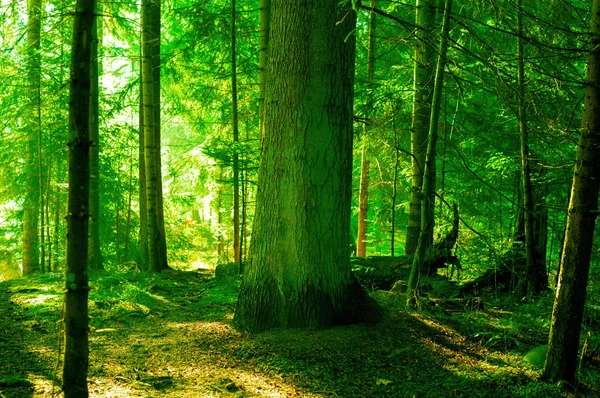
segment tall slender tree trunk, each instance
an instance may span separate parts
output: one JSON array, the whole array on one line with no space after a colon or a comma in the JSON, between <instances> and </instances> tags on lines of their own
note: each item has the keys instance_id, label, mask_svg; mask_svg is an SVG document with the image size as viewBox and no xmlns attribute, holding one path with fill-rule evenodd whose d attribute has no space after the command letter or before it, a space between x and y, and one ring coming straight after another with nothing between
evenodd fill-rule
<instances>
[{"instance_id":1,"label":"tall slender tree trunk","mask_svg":"<svg viewBox=\"0 0 600 398\"><path fill-rule=\"evenodd\" d=\"M51 225L50 217L51 207L50 205L53 193L52 188L52 160L50 159L48 163L47 180L47 184L45 206L46 232L48 252L47 250L47 262L46 269L48 272L53 270L53 240L51 234Z\"/></svg>"},{"instance_id":2,"label":"tall slender tree trunk","mask_svg":"<svg viewBox=\"0 0 600 398\"><path fill-rule=\"evenodd\" d=\"M31 101L27 111L26 138L26 150L25 171L28 176L25 197L23 223L23 241L22 270L24 275L28 275L40 270L38 225L40 209L40 170L38 153L39 149L39 139L41 130L39 114L41 102L40 95L40 70L41 66L40 47L41 15L41 0L28 0L27 52L28 88Z\"/></svg>"},{"instance_id":3,"label":"tall slender tree trunk","mask_svg":"<svg viewBox=\"0 0 600 398\"><path fill-rule=\"evenodd\" d=\"M390 256L393 257L395 256L395 221L396 205L398 190L398 170L400 162L400 155L397 130L396 132L395 120L393 120L394 132L394 143L395 161L394 166L392 194L391 213L391 231L390 252Z\"/></svg>"},{"instance_id":4,"label":"tall slender tree trunk","mask_svg":"<svg viewBox=\"0 0 600 398\"><path fill-rule=\"evenodd\" d=\"M68 226L67 241L66 281L64 321L65 331L65 349L63 369L63 389L65 398L88 397L87 377L88 363L88 278L87 274L88 256L89 183L90 179L90 142L89 135L91 76L91 61L92 31L95 7L95 0L77 0L74 15L73 42L72 46L69 115L69 188L67 222Z\"/></svg>"},{"instance_id":5,"label":"tall slender tree trunk","mask_svg":"<svg viewBox=\"0 0 600 398\"><path fill-rule=\"evenodd\" d=\"M259 23L260 41L259 64L259 112L260 124L261 140L264 136L264 123L265 101L265 88L267 73L267 65L269 44L271 5L271 0L260 0L260 18Z\"/></svg>"},{"instance_id":6,"label":"tall slender tree trunk","mask_svg":"<svg viewBox=\"0 0 600 398\"><path fill-rule=\"evenodd\" d=\"M223 191L222 184L219 184L217 194L217 228L218 232L217 237L217 242L218 262L227 262L224 246L223 231L223 214L222 210L223 198ZM223 169L221 166L219 169L219 181L223 181Z\"/></svg>"},{"instance_id":7,"label":"tall slender tree trunk","mask_svg":"<svg viewBox=\"0 0 600 398\"><path fill-rule=\"evenodd\" d=\"M151 33L153 38L151 45L152 47L152 73L153 99L154 103L153 110L153 123L155 146L155 156L157 179L157 183L155 186L157 202L156 204L157 214L157 227L158 235L156 239L156 243L158 251L159 261L157 270L161 271L168 268L168 263L166 237L164 213L164 205L162 181L162 159L161 154L162 150L161 139L161 54L161 4L162 0L155 0L152 4L150 11L151 22L150 20Z\"/></svg>"},{"instance_id":8,"label":"tall slender tree trunk","mask_svg":"<svg viewBox=\"0 0 600 398\"><path fill-rule=\"evenodd\" d=\"M350 230L352 153L352 109L355 39L351 33L355 26L355 13L337 0L305 2L272 0L271 39L269 46L269 77L266 84L264 138L259 174L256 211L248 263L244 275L235 318L237 325L250 331L281 327L322 327L337 324L379 319L381 311L352 275L348 253Z\"/></svg>"},{"instance_id":9,"label":"tall slender tree trunk","mask_svg":"<svg viewBox=\"0 0 600 398\"><path fill-rule=\"evenodd\" d=\"M54 214L54 224L53 243L53 247L54 257L52 262L52 266L51 270L56 271L58 267L59 261L59 243L60 217L61 204L60 199L60 194L58 191L55 195Z\"/></svg>"},{"instance_id":10,"label":"tall slender tree trunk","mask_svg":"<svg viewBox=\"0 0 600 398\"><path fill-rule=\"evenodd\" d=\"M522 0L517 0L518 11L517 18L517 33L518 81L518 110L520 137L521 165L521 178L523 194L524 218L526 261L525 279L520 282L521 286L521 293L524 295L534 296L540 293L547 285L539 276L540 272L539 269L546 266L539 263L540 258L536 254L536 248L537 246L534 226L536 222L535 217L533 191L531 180L531 170L529 158L529 138L527 123L525 92L525 81L523 25L522 16L523 18ZM545 267L542 272L545 276Z\"/></svg>"},{"instance_id":11,"label":"tall slender tree trunk","mask_svg":"<svg viewBox=\"0 0 600 398\"><path fill-rule=\"evenodd\" d=\"M231 47L232 45L231 57L232 75L231 79L232 105L232 117L233 145L234 149L233 154L233 231L234 262L238 264L240 274L242 273L242 269L240 243L240 210L239 163L239 155L238 151L239 145L239 129L238 110L237 87L236 41L236 0L231 0Z\"/></svg>"},{"instance_id":12,"label":"tall slender tree trunk","mask_svg":"<svg viewBox=\"0 0 600 398\"><path fill-rule=\"evenodd\" d=\"M139 205L139 222L138 245L138 264L141 270L148 270L148 231L146 191L145 151L144 128L144 85L140 79L140 95L139 120L138 151L139 173L138 201ZM144 68L142 66L143 60L140 64L140 75L142 74L141 70Z\"/></svg>"},{"instance_id":13,"label":"tall slender tree trunk","mask_svg":"<svg viewBox=\"0 0 600 398\"><path fill-rule=\"evenodd\" d=\"M452 0L445 0L442 34L436 71L434 91L432 100L429 133L422 192L421 217L421 230L410 273L407 289L407 305L412 305L416 296L420 275L429 273L429 265L425 258L428 249L431 244L431 238L433 234L434 220L434 207L436 176L436 150L438 135L438 124L442 94L447 51L448 47L450 23L450 16L452 8Z\"/></svg>"},{"instance_id":14,"label":"tall slender tree trunk","mask_svg":"<svg viewBox=\"0 0 600 398\"><path fill-rule=\"evenodd\" d=\"M586 87L581 134L578 145L567 220L567 226L557 291L554 303L547 355L542 375L553 382L565 381L567 386L572 388L576 386L576 372L582 319L586 296L595 225L598 214L598 200L600 185L600 0L594 0L592 6L591 29L591 50L588 56Z\"/></svg>"},{"instance_id":15,"label":"tall slender tree trunk","mask_svg":"<svg viewBox=\"0 0 600 398\"><path fill-rule=\"evenodd\" d=\"M416 0L416 25L421 28L416 31L414 73L414 93L412 117L411 140L412 168L411 166L412 181L411 196L405 248L405 254L412 254L416 251L421 229L421 206L422 200L421 195L426 156L427 144L430 125L431 108L434 86L435 54L433 35L433 31L435 27L436 5L437 0Z\"/></svg>"},{"instance_id":16,"label":"tall slender tree trunk","mask_svg":"<svg viewBox=\"0 0 600 398\"><path fill-rule=\"evenodd\" d=\"M92 29L91 66L90 116L90 197L89 206L90 212L89 235L89 265L90 269L103 270L103 260L101 250L99 225L100 221L100 178L99 155L100 150L99 123L99 86L98 79L101 72L101 65L99 57L99 47L101 46L102 26L102 18L95 18ZM101 13L99 2L97 5L96 15Z\"/></svg>"},{"instance_id":17,"label":"tall slender tree trunk","mask_svg":"<svg viewBox=\"0 0 600 398\"><path fill-rule=\"evenodd\" d=\"M141 114L143 142L143 155L144 177L145 187L144 192L145 214L139 218L145 221L145 226L140 228L140 234L145 232L146 238L140 236L140 258L147 260L147 269L158 272L168 268L162 193L162 179L160 153L160 8L160 0L143 0L142 5L142 56L141 79ZM142 246L145 238L146 247Z\"/></svg>"},{"instance_id":18,"label":"tall slender tree trunk","mask_svg":"<svg viewBox=\"0 0 600 398\"><path fill-rule=\"evenodd\" d=\"M376 20L375 13L370 10L369 23L368 62L367 67L367 97L364 114L367 123L365 126L362 138L361 170L360 181L359 204L357 242L357 257L366 257L367 226L368 210L370 161L368 157L368 136L373 124L369 120L373 107L374 76L375 66L375 40ZM370 4L371 8L375 7L376 0L371 0Z\"/></svg>"},{"instance_id":19,"label":"tall slender tree trunk","mask_svg":"<svg viewBox=\"0 0 600 398\"><path fill-rule=\"evenodd\" d=\"M43 152L42 148L43 140L43 136L41 126L41 87L38 85L38 93L37 97L39 101L37 108L38 113L37 118L38 133L37 142L38 150L37 154L39 179L39 196L40 222L39 226L40 236L40 268L42 272L46 272L46 227L47 219L45 216L45 193L43 158Z\"/></svg>"},{"instance_id":20,"label":"tall slender tree trunk","mask_svg":"<svg viewBox=\"0 0 600 398\"><path fill-rule=\"evenodd\" d=\"M130 155L129 183L128 186L127 212L125 234L125 247L124 251L128 262L131 258L131 252L130 254L131 246L131 222L132 210L133 188L133 150Z\"/></svg>"},{"instance_id":21,"label":"tall slender tree trunk","mask_svg":"<svg viewBox=\"0 0 600 398\"><path fill-rule=\"evenodd\" d=\"M362 138L361 169L360 180L359 203L358 225L357 236L357 246L356 255L359 257L366 257L367 226L368 205L369 189L369 182L370 162L367 156L367 138L365 133Z\"/></svg>"},{"instance_id":22,"label":"tall slender tree trunk","mask_svg":"<svg viewBox=\"0 0 600 398\"><path fill-rule=\"evenodd\" d=\"M152 62L153 54L153 43L154 38L151 27L152 13L151 8L155 6L155 0L143 0L142 5L142 66L141 70L142 90L142 108L144 153L145 175L146 224L147 238L148 269L152 271L160 271L159 250L157 244L158 235L157 191L158 177L156 167L156 147L154 119L154 95Z\"/></svg>"}]
</instances>

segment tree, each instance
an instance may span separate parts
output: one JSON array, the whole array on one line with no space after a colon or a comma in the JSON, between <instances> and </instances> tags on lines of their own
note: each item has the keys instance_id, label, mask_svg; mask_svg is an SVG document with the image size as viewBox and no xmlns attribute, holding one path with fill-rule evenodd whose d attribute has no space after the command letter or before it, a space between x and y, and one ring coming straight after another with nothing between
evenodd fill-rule
<instances>
[{"instance_id":1,"label":"tree","mask_svg":"<svg viewBox=\"0 0 600 398\"><path fill-rule=\"evenodd\" d=\"M147 253L147 258L142 258L141 263L146 264L149 270L159 272L167 268L166 240L164 226L160 146L160 4L160 0L143 0L142 5L142 56L141 79L141 130L143 149L140 163L144 169L143 182L139 188L144 190L145 213L139 218L145 222L140 228L140 234L144 233L147 237L146 246L140 249L141 256ZM142 245L145 237L139 238Z\"/></svg>"},{"instance_id":2,"label":"tree","mask_svg":"<svg viewBox=\"0 0 600 398\"><path fill-rule=\"evenodd\" d=\"M271 0L261 0L260 3L259 28L260 33L259 66L259 74L258 78L259 82L259 112L261 137L264 136L263 128L266 76L266 69L268 57L270 26Z\"/></svg>"},{"instance_id":3,"label":"tree","mask_svg":"<svg viewBox=\"0 0 600 398\"><path fill-rule=\"evenodd\" d=\"M416 14L415 18L417 26L414 59L414 94L412 115L411 144L412 165L411 169L412 179L411 197L405 248L405 254L412 254L416 251L420 233L422 227L421 220L422 189L428 137L430 125L431 107L434 87L435 49L433 42L433 31L435 26L436 6L437 0L416 0Z\"/></svg>"},{"instance_id":4,"label":"tree","mask_svg":"<svg viewBox=\"0 0 600 398\"><path fill-rule=\"evenodd\" d=\"M533 191L531 180L531 173L529 144L525 95L525 78L523 26L523 19L522 0L518 0L517 5L518 9L517 14L517 30L518 86L517 90L518 98L518 113L520 137L521 177L523 196L524 227L526 268L525 277L521 279L522 290L527 292L529 296L537 296L547 285L547 279L545 282L545 264L540 264L539 258L536 254L537 241L534 227L536 222L534 208L535 210Z\"/></svg>"},{"instance_id":5,"label":"tree","mask_svg":"<svg viewBox=\"0 0 600 398\"><path fill-rule=\"evenodd\" d=\"M281 327L316 327L378 319L382 312L352 276L348 251L350 230L352 139L352 108L355 38L351 33L355 25L355 14L347 2L342 5L336 0L313 2L296 2L272 0L271 26L265 102L264 139L259 175L256 213L248 265L245 271L234 321L242 328L255 331Z\"/></svg>"},{"instance_id":6,"label":"tree","mask_svg":"<svg viewBox=\"0 0 600 398\"><path fill-rule=\"evenodd\" d=\"M88 278L87 274L88 254L89 185L90 175L89 163L90 153L89 123L90 119L91 61L92 32L95 8L95 0L77 0L74 15L73 40L72 45L69 114L69 167L68 180L69 184L67 224L67 250L64 321L65 333L65 349L63 371L63 390L65 398L88 397L87 377L88 363Z\"/></svg>"},{"instance_id":7,"label":"tree","mask_svg":"<svg viewBox=\"0 0 600 398\"><path fill-rule=\"evenodd\" d=\"M100 178L99 155L100 150L99 133L99 88L98 79L101 69L99 55L99 49L101 40L102 30L101 18L95 18L92 30L93 35L91 53L91 70L90 107L90 140L91 144L90 151L90 196L89 207L90 213L89 234L89 264L90 268L99 270L103 269L103 263L100 239L99 222L100 224ZM101 12L99 3L95 14L100 14Z\"/></svg>"},{"instance_id":8,"label":"tree","mask_svg":"<svg viewBox=\"0 0 600 398\"><path fill-rule=\"evenodd\" d=\"M359 205L357 248L357 256L362 257L366 256L367 225L369 190L369 182L370 162L367 151L368 145L368 134L372 123L369 119L373 106L374 75L375 67L375 40L376 20L374 11L370 11L369 22L368 64L367 69L367 81L368 89L364 115L368 125L365 125L362 140L361 169L360 182ZM375 5L375 0L371 0L370 5L372 9Z\"/></svg>"},{"instance_id":9,"label":"tree","mask_svg":"<svg viewBox=\"0 0 600 398\"><path fill-rule=\"evenodd\" d=\"M237 80L236 49L236 4L235 0L231 0L231 46L232 44L231 56L232 76L231 74L232 106L232 126L234 151L233 155L233 230L234 262L238 264L240 273L242 273L241 251L240 238L240 189L239 185L240 181L239 148L239 130Z\"/></svg>"},{"instance_id":10,"label":"tree","mask_svg":"<svg viewBox=\"0 0 600 398\"><path fill-rule=\"evenodd\" d=\"M427 251L431 244L431 239L433 235L435 186L436 182L436 147L438 136L438 126L444 78L444 71L449 38L450 18L452 7L452 0L445 0L443 27L438 60L435 75L435 82L431 108L430 122L422 192L421 215L421 228L407 287L407 303L412 303L415 297L420 274L428 270L426 255Z\"/></svg>"},{"instance_id":11,"label":"tree","mask_svg":"<svg viewBox=\"0 0 600 398\"><path fill-rule=\"evenodd\" d=\"M41 65L40 52L41 11L41 0L28 0L27 52L29 95L31 102L27 109L26 129L26 168L27 178L26 195L24 205L23 228L23 274L28 275L40 270L38 226L38 222L40 211L40 169L38 162L42 162L38 152L41 127L40 122L40 108L41 104L40 91L40 69Z\"/></svg>"},{"instance_id":12,"label":"tree","mask_svg":"<svg viewBox=\"0 0 600 398\"><path fill-rule=\"evenodd\" d=\"M595 224L598 213L598 201L600 185L600 0L594 0L592 6L591 29L591 50L588 57L584 110L580 136L578 145L567 220L567 224L556 295L553 308L547 355L544 366L542 377L553 381L565 381L572 389L575 385L581 326L586 295Z\"/></svg>"}]
</instances>

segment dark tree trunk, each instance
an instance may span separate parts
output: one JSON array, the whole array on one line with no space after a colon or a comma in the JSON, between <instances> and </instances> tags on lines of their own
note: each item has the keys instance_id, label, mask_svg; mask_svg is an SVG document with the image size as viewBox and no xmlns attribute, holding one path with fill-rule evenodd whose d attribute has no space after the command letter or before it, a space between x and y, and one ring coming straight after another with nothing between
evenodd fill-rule
<instances>
[{"instance_id":1,"label":"dark tree trunk","mask_svg":"<svg viewBox=\"0 0 600 398\"><path fill-rule=\"evenodd\" d=\"M89 235L89 265L91 269L99 270L103 269L103 262L101 250L99 225L100 221L100 178L99 155L100 150L99 129L99 88L98 79L101 69L99 55L99 49L102 32L101 18L95 18L92 30L93 34L91 52L91 83L90 106L90 139L91 143L90 154L90 195L89 208L90 212ZM95 11L100 15L100 8Z\"/></svg>"},{"instance_id":2,"label":"dark tree trunk","mask_svg":"<svg viewBox=\"0 0 600 398\"><path fill-rule=\"evenodd\" d=\"M95 7L95 0L77 0L74 15L73 42L72 46L69 115L69 139L68 143L69 155L69 186L67 224L67 249L64 322L65 330L65 348L63 374L63 389L65 398L88 397L87 377L88 363L88 278L87 274L88 256L89 183L90 177L89 161L90 153L89 127L91 82L90 81L92 33Z\"/></svg>"},{"instance_id":3,"label":"dark tree trunk","mask_svg":"<svg viewBox=\"0 0 600 398\"><path fill-rule=\"evenodd\" d=\"M581 134L578 145L567 220L567 226L557 292L554 303L547 355L542 376L554 382L563 380L571 387L575 387L580 334L587 287L595 224L598 213L598 200L600 185L600 0L594 0L592 8L591 31L591 50L588 56L586 88Z\"/></svg>"}]
</instances>

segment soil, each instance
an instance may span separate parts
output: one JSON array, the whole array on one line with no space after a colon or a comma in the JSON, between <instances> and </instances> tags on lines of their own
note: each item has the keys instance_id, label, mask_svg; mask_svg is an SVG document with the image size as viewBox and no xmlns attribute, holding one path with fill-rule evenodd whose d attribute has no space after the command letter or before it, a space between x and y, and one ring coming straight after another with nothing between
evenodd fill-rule
<instances>
[{"instance_id":1,"label":"soil","mask_svg":"<svg viewBox=\"0 0 600 398\"><path fill-rule=\"evenodd\" d=\"M451 317L420 312L410 313L395 308L402 296L379 292L374 296L389 310L385 320L377 325L356 325L326 329L278 330L257 334L238 331L231 325L239 281L233 278L215 280L210 273L169 271L159 275L143 274L102 274L92 279L90 297L90 350L89 389L91 397L472 397L561 396L557 387L538 382L539 371L522 361L522 348L493 345L470 331L461 331ZM49 275L0 283L0 397L60 397L61 365L59 361L62 297L60 275ZM600 390L589 387L588 394L600 394Z\"/></svg>"}]
</instances>

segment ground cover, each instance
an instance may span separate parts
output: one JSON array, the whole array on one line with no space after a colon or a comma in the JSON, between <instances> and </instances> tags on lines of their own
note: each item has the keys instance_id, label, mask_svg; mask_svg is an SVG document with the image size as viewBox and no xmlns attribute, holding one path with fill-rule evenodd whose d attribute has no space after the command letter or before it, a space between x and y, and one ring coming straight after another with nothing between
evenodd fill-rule
<instances>
[{"instance_id":1,"label":"ground cover","mask_svg":"<svg viewBox=\"0 0 600 398\"><path fill-rule=\"evenodd\" d=\"M470 306L461 301L454 307L451 301L424 300L420 311L409 313L402 310L403 295L380 291L373 294L388 311L385 321L376 325L357 325L317 330L279 330L258 334L240 332L231 325L239 281L234 278L214 279L210 272L189 272L169 271L159 275L143 273L114 271L92 275L90 298L90 396L95 397L525 397L556 397L565 396L557 386L538 381L539 370L522 359L527 350L544 343L548 332L551 297L532 303L513 302L505 298L483 297ZM59 335L62 298L62 274L48 274L0 283L0 398L59 396ZM580 395L600 396L600 363L598 356L582 366ZM585 325L592 346L597 332L597 324Z\"/></svg>"}]
</instances>

